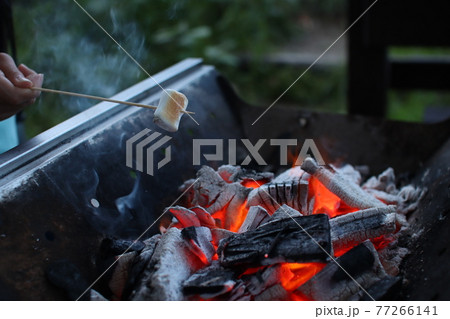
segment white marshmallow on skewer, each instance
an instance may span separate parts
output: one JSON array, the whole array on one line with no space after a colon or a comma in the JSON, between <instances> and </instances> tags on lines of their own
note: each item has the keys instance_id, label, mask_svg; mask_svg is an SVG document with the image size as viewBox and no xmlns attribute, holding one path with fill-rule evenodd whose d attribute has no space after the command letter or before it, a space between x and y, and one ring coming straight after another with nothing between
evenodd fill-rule
<instances>
[{"instance_id":1,"label":"white marshmallow on skewer","mask_svg":"<svg viewBox=\"0 0 450 319\"><path fill-rule=\"evenodd\" d=\"M168 89L163 91L157 108L154 114L154 123L163 129L172 132L177 132L180 120L187 107L188 101L185 95L177 91L170 89Z\"/></svg>"}]
</instances>

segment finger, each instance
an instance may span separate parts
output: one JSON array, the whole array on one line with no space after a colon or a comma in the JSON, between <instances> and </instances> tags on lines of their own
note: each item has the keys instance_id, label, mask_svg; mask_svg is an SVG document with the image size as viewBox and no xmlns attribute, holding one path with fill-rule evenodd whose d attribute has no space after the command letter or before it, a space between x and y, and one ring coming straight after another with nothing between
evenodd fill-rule
<instances>
[{"instance_id":1,"label":"finger","mask_svg":"<svg viewBox=\"0 0 450 319\"><path fill-rule=\"evenodd\" d=\"M37 72L32 69L31 69L24 64L20 64L18 67L18 68L22 73L24 76L28 78L29 76L33 74L37 74Z\"/></svg>"},{"instance_id":2,"label":"finger","mask_svg":"<svg viewBox=\"0 0 450 319\"><path fill-rule=\"evenodd\" d=\"M33 83L33 87L42 87L43 82L44 78L44 75L42 74L31 74L31 75L27 77ZM32 91L36 93L35 97L37 97L39 96L41 92L37 90L34 90Z\"/></svg>"},{"instance_id":3,"label":"finger","mask_svg":"<svg viewBox=\"0 0 450 319\"><path fill-rule=\"evenodd\" d=\"M4 53L0 53L0 68L3 72L8 80L12 82L16 87L23 88L28 88L34 84L24 76L24 75L16 66L13 59L8 55Z\"/></svg>"},{"instance_id":4,"label":"finger","mask_svg":"<svg viewBox=\"0 0 450 319\"><path fill-rule=\"evenodd\" d=\"M3 104L13 105L18 106L39 96L39 92L30 89L20 88L15 86L5 77L0 77L0 99ZM39 75L31 75L33 76L39 78ZM36 80L39 85L40 80ZM32 86L34 84L29 80Z\"/></svg>"}]
</instances>

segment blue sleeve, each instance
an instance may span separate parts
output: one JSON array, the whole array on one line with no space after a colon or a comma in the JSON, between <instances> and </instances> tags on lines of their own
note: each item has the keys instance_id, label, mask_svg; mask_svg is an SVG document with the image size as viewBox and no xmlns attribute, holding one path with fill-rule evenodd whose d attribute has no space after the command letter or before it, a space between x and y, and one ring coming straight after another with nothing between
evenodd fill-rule
<instances>
[{"instance_id":1,"label":"blue sleeve","mask_svg":"<svg viewBox=\"0 0 450 319\"><path fill-rule=\"evenodd\" d=\"M18 145L19 140L17 131L16 120L15 116L14 116L2 121L0 121L0 153L6 152L8 150Z\"/></svg>"}]
</instances>

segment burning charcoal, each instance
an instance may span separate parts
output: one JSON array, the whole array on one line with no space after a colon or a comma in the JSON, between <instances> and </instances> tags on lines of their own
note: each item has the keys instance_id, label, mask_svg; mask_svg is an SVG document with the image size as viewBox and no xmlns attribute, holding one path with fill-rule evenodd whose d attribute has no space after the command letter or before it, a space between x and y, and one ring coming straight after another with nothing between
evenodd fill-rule
<instances>
[{"instance_id":1,"label":"burning charcoal","mask_svg":"<svg viewBox=\"0 0 450 319\"><path fill-rule=\"evenodd\" d=\"M246 284L247 289L252 296L260 295L266 289L279 283L281 277L286 276L287 268L283 267L279 265L275 265L270 267L269 267L258 270L256 273L249 275L243 276L242 278Z\"/></svg>"},{"instance_id":2,"label":"burning charcoal","mask_svg":"<svg viewBox=\"0 0 450 319\"><path fill-rule=\"evenodd\" d=\"M236 234L237 233L233 232L224 229L218 228L214 228L216 229L211 229L212 239L212 243L217 247L218 247L221 240L227 238Z\"/></svg>"},{"instance_id":3,"label":"burning charcoal","mask_svg":"<svg viewBox=\"0 0 450 319\"><path fill-rule=\"evenodd\" d=\"M211 231L206 227L189 227L182 229L181 233L183 238L187 241L189 250L199 258L205 265L210 265L212 258L215 254L215 249L211 243L212 239Z\"/></svg>"},{"instance_id":4,"label":"burning charcoal","mask_svg":"<svg viewBox=\"0 0 450 319\"><path fill-rule=\"evenodd\" d=\"M254 297L255 302L256 301L284 301L289 300L289 296L290 296L289 292L286 291L281 284L277 284L270 287L265 290L260 294Z\"/></svg>"},{"instance_id":5,"label":"burning charcoal","mask_svg":"<svg viewBox=\"0 0 450 319\"><path fill-rule=\"evenodd\" d=\"M309 202L308 201L307 210L307 214L305 215L313 215L314 211L315 200L316 200L315 196L312 196Z\"/></svg>"},{"instance_id":6,"label":"burning charcoal","mask_svg":"<svg viewBox=\"0 0 450 319\"><path fill-rule=\"evenodd\" d=\"M311 157L307 157L302 164L302 169L315 177L329 190L345 202L348 206L363 209L377 207L384 207L386 205L366 192L358 185L346 178L338 172L333 172L317 164Z\"/></svg>"},{"instance_id":7,"label":"burning charcoal","mask_svg":"<svg viewBox=\"0 0 450 319\"><path fill-rule=\"evenodd\" d=\"M108 299L107 299L98 292L96 290L92 289L90 291L90 301L108 301Z\"/></svg>"},{"instance_id":8,"label":"burning charcoal","mask_svg":"<svg viewBox=\"0 0 450 319\"><path fill-rule=\"evenodd\" d=\"M369 240L359 245L340 257L336 259L339 266L333 261L327 264L324 269L295 291L308 299L320 301L329 301L346 300L359 298L365 293L361 288L367 289L374 284L387 276L378 258L378 255L373 245Z\"/></svg>"},{"instance_id":9,"label":"burning charcoal","mask_svg":"<svg viewBox=\"0 0 450 319\"><path fill-rule=\"evenodd\" d=\"M311 175L305 172L302 176L300 180L299 185L298 196L299 206L301 209L301 211L308 215L310 215L313 213L307 213L308 211L308 200L309 180L311 176Z\"/></svg>"},{"instance_id":10,"label":"burning charcoal","mask_svg":"<svg viewBox=\"0 0 450 319\"><path fill-rule=\"evenodd\" d=\"M243 280L238 280L231 292L228 295L228 300L231 301L248 301L252 300L252 296L248 293L246 285L241 281Z\"/></svg>"},{"instance_id":11,"label":"burning charcoal","mask_svg":"<svg viewBox=\"0 0 450 319\"><path fill-rule=\"evenodd\" d=\"M395 215L396 207L394 206L387 206L380 208L372 208L363 210L334 218L330 220L331 238L334 251L338 251L344 248L355 246L368 239L373 239L383 235L393 233L396 229L396 213Z\"/></svg>"},{"instance_id":12,"label":"burning charcoal","mask_svg":"<svg viewBox=\"0 0 450 319\"><path fill-rule=\"evenodd\" d=\"M271 216L281 205L285 204L299 211L305 211L308 194L308 182L310 175L306 173L298 167L295 167L276 177L271 183L265 184L251 191L248 197L247 207L260 205L266 209Z\"/></svg>"},{"instance_id":13,"label":"burning charcoal","mask_svg":"<svg viewBox=\"0 0 450 319\"><path fill-rule=\"evenodd\" d=\"M66 260L60 260L50 264L45 271L47 279L54 285L59 288L63 289L66 293L69 300L76 300L80 298L80 300L88 300L89 296L90 296L89 292L84 293L89 286L88 282L85 280L76 266L70 262Z\"/></svg>"},{"instance_id":14,"label":"burning charcoal","mask_svg":"<svg viewBox=\"0 0 450 319\"><path fill-rule=\"evenodd\" d=\"M136 252L129 252L119 256L117 256L117 260L110 280L108 286L113 294L116 298L116 299L120 300L128 278L128 275L134 260L137 254Z\"/></svg>"},{"instance_id":15,"label":"burning charcoal","mask_svg":"<svg viewBox=\"0 0 450 319\"><path fill-rule=\"evenodd\" d=\"M298 211L284 204L279 208L275 211L268 221L269 222L296 217L299 217L303 215Z\"/></svg>"},{"instance_id":16,"label":"burning charcoal","mask_svg":"<svg viewBox=\"0 0 450 319\"><path fill-rule=\"evenodd\" d=\"M249 194L248 198L247 207L260 206L266 209L269 215L273 214L275 210L279 207L276 202L276 198L271 195L269 190L269 186L274 184L265 184L258 188L252 190Z\"/></svg>"},{"instance_id":17,"label":"burning charcoal","mask_svg":"<svg viewBox=\"0 0 450 319\"><path fill-rule=\"evenodd\" d=\"M206 211L203 207L197 206L193 207L189 209L196 214L200 222L201 226L204 226L210 228L215 228L216 226L215 220L214 219L210 214L210 213Z\"/></svg>"},{"instance_id":18,"label":"burning charcoal","mask_svg":"<svg viewBox=\"0 0 450 319\"><path fill-rule=\"evenodd\" d=\"M190 210L186 208L179 206L173 206L175 207L166 208L179 222L181 225L181 227L188 227L192 226L196 227L200 227L200 222L196 214Z\"/></svg>"},{"instance_id":19,"label":"burning charcoal","mask_svg":"<svg viewBox=\"0 0 450 319\"><path fill-rule=\"evenodd\" d=\"M266 183L272 180L274 176L274 174L270 172L257 172L253 170L246 169L239 166L226 165L222 165L217 169L218 174L228 183L232 183L236 182L241 183L245 181L260 181Z\"/></svg>"},{"instance_id":20,"label":"burning charcoal","mask_svg":"<svg viewBox=\"0 0 450 319\"><path fill-rule=\"evenodd\" d=\"M261 225L265 223L269 220L270 216L265 209L260 206L251 206L247 214L246 218L244 222L241 226L238 232L241 233L254 229Z\"/></svg>"},{"instance_id":21,"label":"burning charcoal","mask_svg":"<svg viewBox=\"0 0 450 319\"><path fill-rule=\"evenodd\" d=\"M224 294L232 290L236 283L233 272L222 267L216 263L215 263L210 266L200 270L186 280L183 285L183 292L187 295L196 295L203 299L212 299Z\"/></svg>"},{"instance_id":22,"label":"burning charcoal","mask_svg":"<svg viewBox=\"0 0 450 319\"><path fill-rule=\"evenodd\" d=\"M246 201L248 194L251 190L251 188L247 188L238 183L227 184L220 176L220 175L211 168L207 166L203 166L197 173L198 178L198 182L194 184L194 195L192 203L194 205L199 205L206 208L209 213L214 216L215 213L224 211L224 223L221 228L223 228L235 231L241 226L236 223L243 218L242 214L246 211L241 210Z\"/></svg>"},{"instance_id":23,"label":"burning charcoal","mask_svg":"<svg viewBox=\"0 0 450 319\"><path fill-rule=\"evenodd\" d=\"M321 214L309 216L297 217L270 222L255 229L241 234L236 234L221 241L218 250L219 259L222 265L229 267L270 265L281 262L322 262L328 260L328 254L332 251L329 228L328 216Z\"/></svg>"},{"instance_id":24,"label":"burning charcoal","mask_svg":"<svg viewBox=\"0 0 450 319\"><path fill-rule=\"evenodd\" d=\"M135 300L183 300L182 283L201 267L200 263L192 258L184 240L181 234L181 230L176 228L170 228L167 232L162 235L161 239L157 245L151 260L144 271L144 275L131 294L130 299Z\"/></svg>"},{"instance_id":25,"label":"burning charcoal","mask_svg":"<svg viewBox=\"0 0 450 319\"><path fill-rule=\"evenodd\" d=\"M275 179L273 179L272 183L283 183L296 182L301 179L302 175L306 172L299 167L301 166L295 166L291 168L286 170L282 173L278 175Z\"/></svg>"}]
</instances>

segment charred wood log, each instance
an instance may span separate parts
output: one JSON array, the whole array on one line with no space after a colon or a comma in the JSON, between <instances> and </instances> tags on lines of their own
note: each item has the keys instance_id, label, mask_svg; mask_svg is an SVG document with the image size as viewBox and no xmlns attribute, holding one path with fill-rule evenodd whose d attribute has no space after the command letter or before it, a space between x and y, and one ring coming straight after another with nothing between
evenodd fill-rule
<instances>
[{"instance_id":1,"label":"charred wood log","mask_svg":"<svg viewBox=\"0 0 450 319\"><path fill-rule=\"evenodd\" d=\"M320 214L311 216L295 217L276 221L265 224L253 230L240 234L233 235L221 241L218 250L219 259L222 265L228 267L269 265L282 262L322 262L327 261L332 250L329 225L328 216Z\"/></svg>"},{"instance_id":2,"label":"charred wood log","mask_svg":"<svg viewBox=\"0 0 450 319\"><path fill-rule=\"evenodd\" d=\"M302 169L318 179L325 187L345 202L348 206L363 209L386 206L385 204L363 190L361 187L338 172L333 172L325 167L319 166L310 156L303 161Z\"/></svg>"},{"instance_id":3,"label":"charred wood log","mask_svg":"<svg viewBox=\"0 0 450 319\"><path fill-rule=\"evenodd\" d=\"M363 242L368 239L373 239L383 235L389 234L395 232L396 228L396 206L386 206L379 208L372 208L363 210L334 218L330 220L331 238L333 245L333 249L336 251L346 248L355 246Z\"/></svg>"},{"instance_id":4,"label":"charred wood log","mask_svg":"<svg viewBox=\"0 0 450 319\"><path fill-rule=\"evenodd\" d=\"M326 265L324 269L296 290L295 292L308 299L322 301L352 300L361 298L366 293L362 288L367 289L387 276L378 258L378 255L373 245L369 240L359 245L340 257L336 259L336 262L331 262Z\"/></svg>"}]
</instances>

